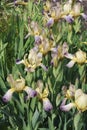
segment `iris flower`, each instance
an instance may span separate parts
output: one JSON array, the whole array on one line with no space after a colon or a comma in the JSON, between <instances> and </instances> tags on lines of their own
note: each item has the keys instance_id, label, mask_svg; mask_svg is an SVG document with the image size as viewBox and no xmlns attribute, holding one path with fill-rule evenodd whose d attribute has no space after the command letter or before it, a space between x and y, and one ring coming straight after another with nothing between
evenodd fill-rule
<instances>
[{"instance_id":1,"label":"iris flower","mask_svg":"<svg viewBox=\"0 0 87 130\"><path fill-rule=\"evenodd\" d=\"M61 19L65 19L68 23L72 23L73 22L75 17L82 16L86 21L87 19L87 15L81 12L81 4L79 2L75 3L74 1L70 0L67 2L62 6L61 6L59 2L57 2L54 4L50 2L46 2L46 7L45 5L44 12L45 18L47 21L47 26L49 27L53 26L54 23Z\"/></svg>"},{"instance_id":2,"label":"iris flower","mask_svg":"<svg viewBox=\"0 0 87 130\"><path fill-rule=\"evenodd\" d=\"M48 39L49 38L44 37L46 38L42 37L41 39L41 43L37 45L40 52L44 55L48 53L50 50L51 52L51 48L53 47L53 41Z\"/></svg>"},{"instance_id":3,"label":"iris flower","mask_svg":"<svg viewBox=\"0 0 87 130\"><path fill-rule=\"evenodd\" d=\"M48 1L46 1L44 6L44 10L45 12L49 11L52 6L52 3Z\"/></svg>"},{"instance_id":4,"label":"iris flower","mask_svg":"<svg viewBox=\"0 0 87 130\"><path fill-rule=\"evenodd\" d=\"M18 60L17 59L16 64L24 64L25 66L25 70L29 72L34 72L37 67L40 66L46 71L47 71L47 69L42 63L42 53L38 52L38 48L36 47L32 48L29 52L29 55L25 54L24 57L24 59L22 60Z\"/></svg>"},{"instance_id":5,"label":"iris flower","mask_svg":"<svg viewBox=\"0 0 87 130\"><path fill-rule=\"evenodd\" d=\"M29 37L30 35L34 36L35 42L41 41L40 40L41 29L37 22L31 21L33 22L29 23L28 28L28 32L29 32L25 37L25 39Z\"/></svg>"},{"instance_id":6,"label":"iris flower","mask_svg":"<svg viewBox=\"0 0 87 130\"><path fill-rule=\"evenodd\" d=\"M59 20L61 17L61 7L58 1L56 4L55 2L55 5L50 3L49 5L48 3L49 7L45 6L46 8L44 10L44 14L45 18L47 21L47 26L49 27L53 26L54 22ZM46 13L46 11L47 11L47 12Z\"/></svg>"},{"instance_id":7,"label":"iris flower","mask_svg":"<svg viewBox=\"0 0 87 130\"><path fill-rule=\"evenodd\" d=\"M81 64L87 63L86 53L81 50L78 50L74 55L70 53L65 54L65 57L69 59L71 59L71 60L66 66L70 68L74 66L73 65L76 63Z\"/></svg>"},{"instance_id":8,"label":"iris flower","mask_svg":"<svg viewBox=\"0 0 87 130\"><path fill-rule=\"evenodd\" d=\"M73 99L73 98L75 95L75 86L72 84L71 83L68 90L66 86L63 86L62 89L64 96L65 94L65 98L69 99Z\"/></svg>"},{"instance_id":9,"label":"iris flower","mask_svg":"<svg viewBox=\"0 0 87 130\"><path fill-rule=\"evenodd\" d=\"M64 111L69 111L71 108L76 107L78 110L79 111L83 112L87 110L87 94L84 93L81 89L77 89L75 92L75 94L74 98L75 98L73 102L72 100L69 104L65 105L67 99L65 98L62 103L60 107L61 110Z\"/></svg>"},{"instance_id":10,"label":"iris flower","mask_svg":"<svg viewBox=\"0 0 87 130\"><path fill-rule=\"evenodd\" d=\"M20 78L15 80L14 79L11 73L7 78L7 80L11 87L6 93L3 97L3 101L6 102L10 101L14 92L18 92L25 91L27 93L28 97L33 97L37 95L37 92L30 87L26 86L25 85L25 79L24 78L20 76Z\"/></svg>"},{"instance_id":11,"label":"iris flower","mask_svg":"<svg viewBox=\"0 0 87 130\"><path fill-rule=\"evenodd\" d=\"M41 99L42 103L43 101L43 109L46 111L50 111L54 108L53 107L49 99L48 100L49 91L47 85L46 87L43 91L43 82L40 80L38 80L37 85L36 91L37 91L38 98Z\"/></svg>"},{"instance_id":12,"label":"iris flower","mask_svg":"<svg viewBox=\"0 0 87 130\"><path fill-rule=\"evenodd\" d=\"M64 55L68 53L68 49L69 49L67 44L65 43L62 45L58 45L58 47L57 48L53 48L51 49L52 53L51 54L52 58L51 63L56 67L57 67L58 61L64 58Z\"/></svg>"}]
</instances>

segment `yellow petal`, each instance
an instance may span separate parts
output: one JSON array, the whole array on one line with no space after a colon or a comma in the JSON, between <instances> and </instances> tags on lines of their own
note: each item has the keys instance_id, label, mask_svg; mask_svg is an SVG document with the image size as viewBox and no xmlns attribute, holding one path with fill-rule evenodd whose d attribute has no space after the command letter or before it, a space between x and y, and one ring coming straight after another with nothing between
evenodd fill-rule
<instances>
[{"instance_id":1,"label":"yellow petal","mask_svg":"<svg viewBox=\"0 0 87 130\"><path fill-rule=\"evenodd\" d=\"M11 86L12 87L16 86L15 85L15 81L11 73L7 78L7 80Z\"/></svg>"},{"instance_id":2,"label":"yellow petal","mask_svg":"<svg viewBox=\"0 0 87 130\"><path fill-rule=\"evenodd\" d=\"M87 110L87 95L83 93L82 95L77 98L77 100L75 100L75 103L77 107L77 109L82 111L82 112L86 110Z\"/></svg>"}]
</instances>

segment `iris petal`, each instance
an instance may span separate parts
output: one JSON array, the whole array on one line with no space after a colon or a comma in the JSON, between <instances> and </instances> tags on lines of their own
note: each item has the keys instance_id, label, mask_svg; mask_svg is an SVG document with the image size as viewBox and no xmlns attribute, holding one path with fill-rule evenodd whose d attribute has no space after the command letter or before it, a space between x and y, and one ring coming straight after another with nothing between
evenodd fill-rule
<instances>
[{"instance_id":1,"label":"iris petal","mask_svg":"<svg viewBox=\"0 0 87 130\"><path fill-rule=\"evenodd\" d=\"M15 88L10 88L12 89L9 89L3 97L4 98L2 98L4 102L6 102L10 101L15 90Z\"/></svg>"},{"instance_id":2,"label":"iris petal","mask_svg":"<svg viewBox=\"0 0 87 130\"><path fill-rule=\"evenodd\" d=\"M53 107L51 103L48 98L44 98L43 101L43 107L45 111L50 111L54 108Z\"/></svg>"}]
</instances>

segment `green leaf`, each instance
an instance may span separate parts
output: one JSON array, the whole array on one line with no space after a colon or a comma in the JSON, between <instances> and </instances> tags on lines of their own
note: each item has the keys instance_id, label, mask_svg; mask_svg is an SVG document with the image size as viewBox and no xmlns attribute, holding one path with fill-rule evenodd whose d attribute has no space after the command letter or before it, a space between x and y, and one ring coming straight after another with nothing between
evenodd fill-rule
<instances>
[{"instance_id":1,"label":"green leaf","mask_svg":"<svg viewBox=\"0 0 87 130\"><path fill-rule=\"evenodd\" d=\"M5 83L1 77L0 78L0 86L4 92L5 89L6 91L6 87Z\"/></svg>"},{"instance_id":2,"label":"green leaf","mask_svg":"<svg viewBox=\"0 0 87 130\"><path fill-rule=\"evenodd\" d=\"M55 130L54 126L50 118L48 116L48 120L49 130Z\"/></svg>"},{"instance_id":3,"label":"green leaf","mask_svg":"<svg viewBox=\"0 0 87 130\"><path fill-rule=\"evenodd\" d=\"M36 125L37 125L40 113L39 113L37 109L36 110L32 118L32 125L34 129Z\"/></svg>"},{"instance_id":4,"label":"green leaf","mask_svg":"<svg viewBox=\"0 0 87 130\"><path fill-rule=\"evenodd\" d=\"M50 130L47 128L40 128L37 130Z\"/></svg>"},{"instance_id":5,"label":"green leaf","mask_svg":"<svg viewBox=\"0 0 87 130\"><path fill-rule=\"evenodd\" d=\"M75 130L82 130L82 124L83 126L82 121L82 113L77 113L74 118L74 124Z\"/></svg>"},{"instance_id":6,"label":"green leaf","mask_svg":"<svg viewBox=\"0 0 87 130\"><path fill-rule=\"evenodd\" d=\"M0 56L1 54L7 46L9 44L7 43L3 44L1 40L0 43Z\"/></svg>"}]
</instances>

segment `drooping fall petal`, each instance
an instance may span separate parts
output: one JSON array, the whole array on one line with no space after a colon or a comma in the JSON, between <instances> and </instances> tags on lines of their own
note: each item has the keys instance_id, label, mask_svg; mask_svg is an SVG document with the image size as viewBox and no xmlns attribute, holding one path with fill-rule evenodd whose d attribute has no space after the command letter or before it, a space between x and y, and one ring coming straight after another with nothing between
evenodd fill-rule
<instances>
[{"instance_id":1,"label":"drooping fall petal","mask_svg":"<svg viewBox=\"0 0 87 130\"><path fill-rule=\"evenodd\" d=\"M53 107L51 103L48 98L44 98L43 101L43 107L45 111L50 111L54 108Z\"/></svg>"},{"instance_id":2,"label":"drooping fall petal","mask_svg":"<svg viewBox=\"0 0 87 130\"><path fill-rule=\"evenodd\" d=\"M10 88L12 89L9 89L3 97L4 98L2 98L4 102L6 102L10 101L14 92L15 92L15 88Z\"/></svg>"}]
</instances>

